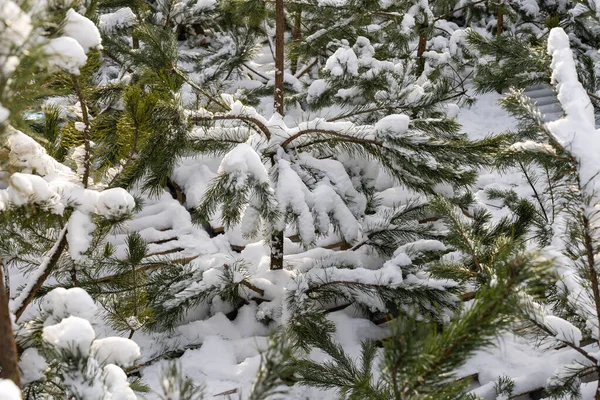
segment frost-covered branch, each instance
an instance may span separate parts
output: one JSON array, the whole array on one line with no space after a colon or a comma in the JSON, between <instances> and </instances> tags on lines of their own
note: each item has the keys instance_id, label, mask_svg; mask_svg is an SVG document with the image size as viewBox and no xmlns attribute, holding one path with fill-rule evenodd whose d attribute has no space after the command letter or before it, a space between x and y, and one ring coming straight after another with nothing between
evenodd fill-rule
<instances>
[{"instance_id":1,"label":"frost-covered branch","mask_svg":"<svg viewBox=\"0 0 600 400\"><path fill-rule=\"evenodd\" d=\"M285 140L281 145L283 148L287 149L291 142L300 137L311 134L319 134L333 137L342 139L343 141L362 144L370 144L378 146L383 148L383 143L379 141L375 140L351 136L336 131L324 129L313 128L309 129L302 130L294 134Z\"/></svg>"},{"instance_id":2,"label":"frost-covered branch","mask_svg":"<svg viewBox=\"0 0 600 400\"><path fill-rule=\"evenodd\" d=\"M20 318L25 310L56 266L61 256L67 245L67 225L66 223L59 233L54 245L47 253L44 257L41 263L33 275L29 277L28 283L18 296L13 301L11 308L18 320Z\"/></svg>"},{"instance_id":3,"label":"frost-covered branch","mask_svg":"<svg viewBox=\"0 0 600 400\"><path fill-rule=\"evenodd\" d=\"M267 140L271 139L271 134L269 130L263 122L257 119L250 116L243 115L211 114L208 116L201 116L193 115L191 119L195 122L206 122L219 120L230 121L241 121L252 125L260 132L264 135Z\"/></svg>"}]
</instances>

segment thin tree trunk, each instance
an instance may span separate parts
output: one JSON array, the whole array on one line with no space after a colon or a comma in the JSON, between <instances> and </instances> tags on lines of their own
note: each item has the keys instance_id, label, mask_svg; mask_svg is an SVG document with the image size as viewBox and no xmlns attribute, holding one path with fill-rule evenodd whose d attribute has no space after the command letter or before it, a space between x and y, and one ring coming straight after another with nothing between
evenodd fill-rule
<instances>
[{"instance_id":1,"label":"thin tree trunk","mask_svg":"<svg viewBox=\"0 0 600 400\"><path fill-rule=\"evenodd\" d=\"M302 18L302 9L300 8L295 14L293 34L293 42L297 45L300 41L302 37L302 28L301 24ZM291 65L290 66L291 71L292 75L296 75L297 70L298 66L298 57L297 52L290 60Z\"/></svg>"},{"instance_id":2,"label":"thin tree trunk","mask_svg":"<svg viewBox=\"0 0 600 400\"><path fill-rule=\"evenodd\" d=\"M67 226L65 226L60 232L56 242L45 257L35 273L36 276L30 278L32 279L14 301L15 315L17 320L20 318L27 307L31 302L48 277L54 269L60 258L67 244Z\"/></svg>"},{"instance_id":3,"label":"thin tree trunk","mask_svg":"<svg viewBox=\"0 0 600 400\"><path fill-rule=\"evenodd\" d=\"M273 270L283 269L284 231L275 231L271 234L270 245L270 249L271 253L270 258L270 268Z\"/></svg>"},{"instance_id":4,"label":"thin tree trunk","mask_svg":"<svg viewBox=\"0 0 600 400\"><path fill-rule=\"evenodd\" d=\"M496 32L499 37L503 32L503 24L504 16L503 9L500 7L497 14L497 27Z\"/></svg>"},{"instance_id":5,"label":"thin tree trunk","mask_svg":"<svg viewBox=\"0 0 600 400\"><path fill-rule=\"evenodd\" d=\"M136 319L136 322L138 319L139 312L138 299L138 290L137 292L138 287L137 280L136 269L134 264L131 265L133 285L134 306L134 310L133 315ZM130 326L130 333L128 337L130 339L132 338L135 332L135 328Z\"/></svg>"},{"instance_id":6,"label":"thin tree trunk","mask_svg":"<svg viewBox=\"0 0 600 400\"><path fill-rule=\"evenodd\" d=\"M19 388L21 385L18 364L18 355L8 306L8 301L7 292L4 283L3 269L0 267L0 379L11 379Z\"/></svg>"},{"instance_id":7,"label":"thin tree trunk","mask_svg":"<svg viewBox=\"0 0 600 400\"><path fill-rule=\"evenodd\" d=\"M282 117L284 114L284 27L284 0L275 0L276 17L275 48L275 74L274 97L274 111L279 113ZM271 263L270 268L274 270L283 268L284 240L284 232L276 230L271 234L270 245L270 249L271 253L270 258Z\"/></svg>"},{"instance_id":8,"label":"thin tree trunk","mask_svg":"<svg viewBox=\"0 0 600 400\"><path fill-rule=\"evenodd\" d=\"M275 0L276 18L275 47L275 74L274 97L274 110L282 116L284 115L284 27L285 20L284 9L284 0Z\"/></svg>"},{"instance_id":9,"label":"thin tree trunk","mask_svg":"<svg viewBox=\"0 0 600 400\"><path fill-rule=\"evenodd\" d=\"M419 27L419 40L417 50L417 75L421 75L424 71L425 67L425 59L423 55L426 50L427 40L427 36L425 31L428 26L428 19L426 14L424 21Z\"/></svg>"},{"instance_id":10,"label":"thin tree trunk","mask_svg":"<svg viewBox=\"0 0 600 400\"><path fill-rule=\"evenodd\" d=\"M501 5L497 12L497 27L496 32L497 36L498 36L502 35L503 31L503 26L504 14ZM497 88L497 90L496 90L498 94L502 94L503 90L502 88Z\"/></svg>"},{"instance_id":11,"label":"thin tree trunk","mask_svg":"<svg viewBox=\"0 0 600 400\"><path fill-rule=\"evenodd\" d=\"M4 264L2 259L0 257L0 268L2 268L2 272L4 273L4 279L3 281L6 294L7 298L10 298L11 294L10 285L10 277L8 273L8 267Z\"/></svg>"}]
</instances>

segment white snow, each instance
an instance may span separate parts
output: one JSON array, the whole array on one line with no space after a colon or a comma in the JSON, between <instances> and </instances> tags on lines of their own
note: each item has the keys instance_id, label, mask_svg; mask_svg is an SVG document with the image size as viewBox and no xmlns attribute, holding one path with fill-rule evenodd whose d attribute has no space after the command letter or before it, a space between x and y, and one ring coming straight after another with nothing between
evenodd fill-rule
<instances>
[{"instance_id":1,"label":"white snow","mask_svg":"<svg viewBox=\"0 0 600 400\"><path fill-rule=\"evenodd\" d=\"M558 98L565 113L565 117L555 121L548 123L548 129L555 135L557 140L579 161L579 180L583 189L590 194L598 193L600 186L600 179L597 179L597 175L600 171L600 158L596 155L600 154L600 132L596 131L595 123L594 110L586 91L579 81L572 51L570 47L569 38L562 28L553 28L550 32L548 40L548 52L552 57L552 80L556 85L558 93Z\"/></svg>"},{"instance_id":2,"label":"white snow","mask_svg":"<svg viewBox=\"0 0 600 400\"><path fill-rule=\"evenodd\" d=\"M36 204L56 214L61 214L64 210L64 204L62 204L60 195L42 178L36 175L26 174L16 172L10 176L9 185L7 189L0 190L0 210L4 210L10 206L21 206L27 204Z\"/></svg>"},{"instance_id":3,"label":"white snow","mask_svg":"<svg viewBox=\"0 0 600 400\"><path fill-rule=\"evenodd\" d=\"M93 300L86 291L80 288L55 288L43 297L41 308L50 315L52 323L58 322L65 318L72 316L79 317L91 321L94 319L97 308Z\"/></svg>"},{"instance_id":4,"label":"white snow","mask_svg":"<svg viewBox=\"0 0 600 400\"><path fill-rule=\"evenodd\" d=\"M135 14L133 12L129 7L123 7L112 13L108 13L100 15L100 30L107 33L111 33L117 30L128 28L134 25L136 20Z\"/></svg>"},{"instance_id":5,"label":"white snow","mask_svg":"<svg viewBox=\"0 0 600 400\"><path fill-rule=\"evenodd\" d=\"M552 331L557 339L566 342L570 343L578 347L582 338L582 332L576 327L569 322L559 317L548 315L544 317L544 323L548 329Z\"/></svg>"},{"instance_id":6,"label":"white snow","mask_svg":"<svg viewBox=\"0 0 600 400\"><path fill-rule=\"evenodd\" d=\"M26 349L25 349L21 355L19 363L19 367L21 374L21 379L24 384L42 380L45 378L44 372L48 365L47 364L45 359L39 353L35 347L31 347Z\"/></svg>"},{"instance_id":7,"label":"white snow","mask_svg":"<svg viewBox=\"0 0 600 400\"><path fill-rule=\"evenodd\" d=\"M197 0L195 4L191 8L195 11L203 10L205 11L213 9L216 6L217 2L216 0Z\"/></svg>"},{"instance_id":8,"label":"white snow","mask_svg":"<svg viewBox=\"0 0 600 400\"><path fill-rule=\"evenodd\" d=\"M21 392L18 387L14 384L12 380L4 379L0 379L0 400L22 400Z\"/></svg>"},{"instance_id":9,"label":"white snow","mask_svg":"<svg viewBox=\"0 0 600 400\"><path fill-rule=\"evenodd\" d=\"M4 123L8 118L11 112L0 103L0 124Z\"/></svg>"},{"instance_id":10,"label":"white snow","mask_svg":"<svg viewBox=\"0 0 600 400\"><path fill-rule=\"evenodd\" d=\"M96 213L110 219L111 218L119 218L131 212L135 206L135 200L125 189L119 188L110 188L112 189L107 189L100 192L96 205Z\"/></svg>"},{"instance_id":11,"label":"white snow","mask_svg":"<svg viewBox=\"0 0 600 400\"><path fill-rule=\"evenodd\" d=\"M64 36L52 39L45 45L44 49L48 57L48 61L50 65L55 66L68 72L75 75L80 75L80 68L84 66L87 61L87 57L84 50L77 40Z\"/></svg>"},{"instance_id":12,"label":"white snow","mask_svg":"<svg viewBox=\"0 0 600 400\"><path fill-rule=\"evenodd\" d=\"M19 58L14 54L14 49L22 47L30 35L33 29L30 17L20 8L18 4L11 0L0 0L0 21L2 21L2 35L0 35L0 71L7 76L15 71L19 63ZM5 119L0 116L0 123Z\"/></svg>"},{"instance_id":13,"label":"white snow","mask_svg":"<svg viewBox=\"0 0 600 400\"><path fill-rule=\"evenodd\" d=\"M110 394L110 400L136 400L137 398L134 391L129 387L129 383L127 380L127 376L123 370L117 366L112 364L109 364L104 367L103 372L104 382Z\"/></svg>"},{"instance_id":14,"label":"white snow","mask_svg":"<svg viewBox=\"0 0 600 400\"><path fill-rule=\"evenodd\" d=\"M107 337L109 338L98 339L93 342L91 348L91 355L95 358L102 364L115 364L121 367L130 367L141 355L139 346L132 340L119 337Z\"/></svg>"},{"instance_id":15,"label":"white snow","mask_svg":"<svg viewBox=\"0 0 600 400\"><path fill-rule=\"evenodd\" d=\"M19 167L22 173L35 173L44 176L49 175L53 176L55 175L68 176L73 174L69 168L61 164L48 155L45 149L32 138L17 130L9 128L10 135L7 141L10 148L9 160L12 165Z\"/></svg>"},{"instance_id":16,"label":"white snow","mask_svg":"<svg viewBox=\"0 0 600 400\"><path fill-rule=\"evenodd\" d=\"M243 143L238 145L224 157L219 167L218 174L230 174L242 177L249 176L261 183L265 183L269 182L268 173L259 156L253 148L249 144Z\"/></svg>"},{"instance_id":17,"label":"white snow","mask_svg":"<svg viewBox=\"0 0 600 400\"><path fill-rule=\"evenodd\" d=\"M72 9L68 9L64 23L63 31L65 35L74 39L78 42L83 49L85 53L88 53L90 49L101 48L101 36L95 24L87 18L78 13Z\"/></svg>"},{"instance_id":18,"label":"white snow","mask_svg":"<svg viewBox=\"0 0 600 400\"><path fill-rule=\"evenodd\" d=\"M72 352L77 352L86 357L90 351L90 347L95 337L95 333L89 321L85 319L73 316L63 319L60 323L44 327L42 335L43 340L63 351Z\"/></svg>"},{"instance_id":19,"label":"white snow","mask_svg":"<svg viewBox=\"0 0 600 400\"><path fill-rule=\"evenodd\" d=\"M391 134L402 135L408 130L410 121L410 117L406 115L402 114L394 114L385 117L379 120L375 125L375 129L379 135Z\"/></svg>"},{"instance_id":20,"label":"white snow","mask_svg":"<svg viewBox=\"0 0 600 400\"><path fill-rule=\"evenodd\" d=\"M69 246L69 253L72 259L76 261L84 261L86 258L84 254L90 247L93 236L92 236L96 226L92 221L90 216L79 211L75 210L69 219L67 226L67 239Z\"/></svg>"},{"instance_id":21,"label":"white snow","mask_svg":"<svg viewBox=\"0 0 600 400\"><path fill-rule=\"evenodd\" d=\"M332 76L340 77L347 73L349 76L358 76L358 59L352 48L343 49L345 48L339 48L327 61L324 69L330 72Z\"/></svg>"}]
</instances>

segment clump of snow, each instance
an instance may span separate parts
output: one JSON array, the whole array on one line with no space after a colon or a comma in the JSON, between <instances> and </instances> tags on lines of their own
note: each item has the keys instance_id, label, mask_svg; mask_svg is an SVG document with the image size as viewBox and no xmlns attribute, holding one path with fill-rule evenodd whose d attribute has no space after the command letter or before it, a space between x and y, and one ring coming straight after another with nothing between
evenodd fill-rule
<instances>
[{"instance_id":1,"label":"clump of snow","mask_svg":"<svg viewBox=\"0 0 600 400\"><path fill-rule=\"evenodd\" d=\"M281 209L290 211L297 216L298 222L298 231L303 243L308 244L312 243L315 239L315 228L312 214L308 206L313 205L313 197L300 178L292 169L289 161L283 159L278 161L278 168L279 178L277 183L278 187L276 191L279 204Z\"/></svg>"},{"instance_id":2,"label":"clump of snow","mask_svg":"<svg viewBox=\"0 0 600 400\"><path fill-rule=\"evenodd\" d=\"M205 10L209 10L213 9L216 5L217 1L215 0L197 0L196 4L192 5L192 10L196 11Z\"/></svg>"},{"instance_id":3,"label":"clump of snow","mask_svg":"<svg viewBox=\"0 0 600 400\"><path fill-rule=\"evenodd\" d=\"M225 155L219 167L218 173L238 175L239 176L250 176L257 180L258 182L263 183L269 182L268 173L259 156L253 148L249 144L243 143L236 146L235 148Z\"/></svg>"},{"instance_id":4,"label":"clump of snow","mask_svg":"<svg viewBox=\"0 0 600 400\"><path fill-rule=\"evenodd\" d=\"M0 35L0 70L4 74L11 74L17 67L19 62L18 57L11 55L11 50L22 46L32 32L32 26L30 18L13 0L0 0L0 21L3 21L2 28L2 35ZM0 118L0 122L2 122L3 118Z\"/></svg>"},{"instance_id":5,"label":"clump of snow","mask_svg":"<svg viewBox=\"0 0 600 400\"><path fill-rule=\"evenodd\" d=\"M582 338L582 332L576 327L569 322L559 317L548 315L544 317L544 323L549 330L551 330L556 338L564 342L570 343L578 347Z\"/></svg>"},{"instance_id":6,"label":"clump of snow","mask_svg":"<svg viewBox=\"0 0 600 400\"><path fill-rule=\"evenodd\" d=\"M83 67L87 61L87 57L84 50L81 46L78 41L70 37L62 37L51 39L44 47L45 52L48 56L48 61L50 65L66 71L72 74L77 75L81 74L79 68Z\"/></svg>"},{"instance_id":7,"label":"clump of snow","mask_svg":"<svg viewBox=\"0 0 600 400\"><path fill-rule=\"evenodd\" d=\"M44 327L42 335L43 340L62 350L71 352L75 351L84 356L88 355L90 351L90 347L95 337L95 332L88 320L81 318L72 316L62 320L60 323Z\"/></svg>"},{"instance_id":8,"label":"clump of snow","mask_svg":"<svg viewBox=\"0 0 600 400\"><path fill-rule=\"evenodd\" d=\"M446 116L449 118L453 119L457 117L460 111L460 107L457 104L453 103L450 103L446 104Z\"/></svg>"},{"instance_id":9,"label":"clump of snow","mask_svg":"<svg viewBox=\"0 0 600 400\"><path fill-rule=\"evenodd\" d=\"M509 148L510 150L517 151L527 151L538 152L542 153L555 154L556 152L551 145L535 142L536 141L526 140L528 141L513 143Z\"/></svg>"},{"instance_id":10,"label":"clump of snow","mask_svg":"<svg viewBox=\"0 0 600 400\"><path fill-rule=\"evenodd\" d=\"M3 49L9 48L13 46L17 47L22 45L26 40L32 30L32 27L30 18L13 0L0 0L0 20L10 22L3 26L2 36L0 38L0 48Z\"/></svg>"},{"instance_id":11,"label":"clump of snow","mask_svg":"<svg viewBox=\"0 0 600 400\"><path fill-rule=\"evenodd\" d=\"M141 355L139 346L133 341L129 339L118 337L109 337L102 339L98 339L93 342L91 348L91 355L101 363L106 364L115 364L122 367L130 367Z\"/></svg>"},{"instance_id":12,"label":"clump of snow","mask_svg":"<svg viewBox=\"0 0 600 400\"><path fill-rule=\"evenodd\" d=\"M0 379L0 400L22 400L21 391L12 380L4 379Z\"/></svg>"},{"instance_id":13,"label":"clump of snow","mask_svg":"<svg viewBox=\"0 0 600 400\"><path fill-rule=\"evenodd\" d=\"M347 4L348 0L318 0L318 5L320 6L339 7L343 7Z\"/></svg>"},{"instance_id":14,"label":"clump of snow","mask_svg":"<svg viewBox=\"0 0 600 400\"><path fill-rule=\"evenodd\" d=\"M454 31L451 36L448 42L448 49L450 54L454 56L462 56L461 47L462 44L467 37L468 29L459 29Z\"/></svg>"},{"instance_id":15,"label":"clump of snow","mask_svg":"<svg viewBox=\"0 0 600 400\"><path fill-rule=\"evenodd\" d=\"M46 150L32 138L17 130L10 129L11 133L8 139L8 143L10 148L9 160L12 165L21 168L21 172L34 173L44 176L57 174L68 175L72 174L69 168L61 164L47 154Z\"/></svg>"},{"instance_id":16,"label":"clump of snow","mask_svg":"<svg viewBox=\"0 0 600 400\"><path fill-rule=\"evenodd\" d=\"M68 221L67 238L69 246L69 253L72 259L76 261L82 261L86 258L84 254L89 248L92 241L92 235L96 227L90 216L75 209Z\"/></svg>"},{"instance_id":17,"label":"clump of snow","mask_svg":"<svg viewBox=\"0 0 600 400\"><path fill-rule=\"evenodd\" d=\"M135 400L138 398L130 387L125 372L120 368L113 364L109 364L104 367L103 371L104 383L109 391L111 400Z\"/></svg>"},{"instance_id":18,"label":"clump of snow","mask_svg":"<svg viewBox=\"0 0 600 400\"><path fill-rule=\"evenodd\" d=\"M406 32L413 28L415 25L415 20L414 16L406 12L403 16L402 21L401 23L404 31Z\"/></svg>"},{"instance_id":19,"label":"clump of snow","mask_svg":"<svg viewBox=\"0 0 600 400\"><path fill-rule=\"evenodd\" d=\"M9 205L14 206L19 206L30 203L38 205L57 214L63 214L64 206L61 202L60 195L54 190L49 185L44 179L36 175L15 173L10 176L8 189L0 190L0 210L6 209Z\"/></svg>"},{"instance_id":20,"label":"clump of snow","mask_svg":"<svg viewBox=\"0 0 600 400\"><path fill-rule=\"evenodd\" d=\"M325 66L325 70L330 72L331 75L340 77L346 73L352 76L358 76L358 59L353 49L349 48L339 48L333 55L329 57L327 61Z\"/></svg>"},{"instance_id":21,"label":"clump of snow","mask_svg":"<svg viewBox=\"0 0 600 400\"><path fill-rule=\"evenodd\" d=\"M19 363L19 367L21 374L21 378L24 383L39 381L45 379L44 371L47 367L46 360L38 353L37 349L30 347L25 350L21 355Z\"/></svg>"},{"instance_id":22,"label":"clump of snow","mask_svg":"<svg viewBox=\"0 0 600 400\"><path fill-rule=\"evenodd\" d=\"M100 193L96 204L96 213L107 218L118 218L131 212L135 206L135 200L125 189L119 188L112 188L104 190Z\"/></svg>"},{"instance_id":23,"label":"clump of snow","mask_svg":"<svg viewBox=\"0 0 600 400\"><path fill-rule=\"evenodd\" d=\"M134 25L136 19L135 15L129 7L123 7L112 13L107 13L100 16L100 28L103 32L108 33L114 32L114 31L130 27Z\"/></svg>"},{"instance_id":24,"label":"clump of snow","mask_svg":"<svg viewBox=\"0 0 600 400\"><path fill-rule=\"evenodd\" d=\"M539 15L540 11L540 8L538 2L534 0L517 0L516 3L519 4L520 9L522 10L528 15L533 17Z\"/></svg>"},{"instance_id":25,"label":"clump of snow","mask_svg":"<svg viewBox=\"0 0 600 400\"><path fill-rule=\"evenodd\" d=\"M74 39L80 44L86 54L90 49L101 48L101 36L96 26L92 21L78 13L72 9L68 9L65 20L63 31L65 35Z\"/></svg>"},{"instance_id":26,"label":"clump of snow","mask_svg":"<svg viewBox=\"0 0 600 400\"><path fill-rule=\"evenodd\" d=\"M375 130L379 135L384 134L389 134L391 133L399 135L404 134L408 130L409 126L410 120L409 116L402 114L394 114L385 117L378 121L375 125Z\"/></svg>"},{"instance_id":27,"label":"clump of snow","mask_svg":"<svg viewBox=\"0 0 600 400\"><path fill-rule=\"evenodd\" d=\"M308 103L313 102L321 96L327 89L327 81L323 79L318 79L313 81L307 90L307 99Z\"/></svg>"},{"instance_id":28,"label":"clump of snow","mask_svg":"<svg viewBox=\"0 0 600 400\"><path fill-rule=\"evenodd\" d=\"M59 321L70 316L79 317L91 321L94 317L96 310L96 306L93 300L86 291L80 288L72 288L68 289L62 288L55 288L43 297L41 308L52 316L52 321Z\"/></svg>"}]
</instances>

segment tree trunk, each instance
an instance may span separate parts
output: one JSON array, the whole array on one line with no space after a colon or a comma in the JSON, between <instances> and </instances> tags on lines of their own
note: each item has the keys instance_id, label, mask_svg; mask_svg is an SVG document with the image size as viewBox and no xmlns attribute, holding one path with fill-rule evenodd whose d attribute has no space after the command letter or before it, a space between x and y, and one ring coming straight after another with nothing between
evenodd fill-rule
<instances>
[{"instance_id":1,"label":"tree trunk","mask_svg":"<svg viewBox=\"0 0 600 400\"><path fill-rule=\"evenodd\" d=\"M274 110L282 116L284 115L284 31L285 25L284 4L283 0L275 0L276 18L275 47L275 74L274 97Z\"/></svg>"},{"instance_id":2,"label":"tree trunk","mask_svg":"<svg viewBox=\"0 0 600 400\"><path fill-rule=\"evenodd\" d=\"M302 19L302 10L299 8L295 15L294 23L293 36L293 40L294 44L298 44L300 42L302 35L301 23ZM296 75L298 64L298 55L296 54L290 58L290 66L292 75Z\"/></svg>"},{"instance_id":3,"label":"tree trunk","mask_svg":"<svg viewBox=\"0 0 600 400\"><path fill-rule=\"evenodd\" d=\"M276 18L275 47L275 74L274 97L274 111L279 113L282 117L284 114L284 27L284 4L283 0L275 0ZM271 259L270 268L274 270L283 268L284 231L274 231L271 235L270 243Z\"/></svg>"},{"instance_id":4,"label":"tree trunk","mask_svg":"<svg viewBox=\"0 0 600 400\"><path fill-rule=\"evenodd\" d=\"M503 9L500 7L497 14L497 28L496 32L499 37L503 32L503 20L504 18Z\"/></svg>"},{"instance_id":5,"label":"tree trunk","mask_svg":"<svg viewBox=\"0 0 600 400\"><path fill-rule=\"evenodd\" d=\"M426 15L424 21L419 27L419 40L417 50L417 75L421 75L424 71L425 67L425 60L423 55L426 50L427 40L427 35L425 31L428 26L428 19Z\"/></svg>"},{"instance_id":6,"label":"tree trunk","mask_svg":"<svg viewBox=\"0 0 600 400\"><path fill-rule=\"evenodd\" d=\"M270 269L275 270L283 269L283 265L284 235L284 231L275 231L271 234L270 247L271 254L270 257Z\"/></svg>"},{"instance_id":7,"label":"tree trunk","mask_svg":"<svg viewBox=\"0 0 600 400\"><path fill-rule=\"evenodd\" d=\"M21 385L18 364L18 355L16 345L12 328L12 324L9 311L7 292L4 283L3 269L0 267L0 379L11 379L19 388Z\"/></svg>"}]
</instances>

